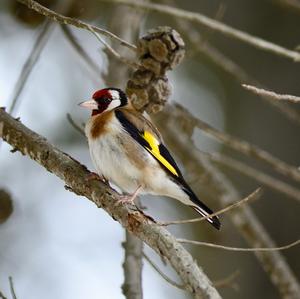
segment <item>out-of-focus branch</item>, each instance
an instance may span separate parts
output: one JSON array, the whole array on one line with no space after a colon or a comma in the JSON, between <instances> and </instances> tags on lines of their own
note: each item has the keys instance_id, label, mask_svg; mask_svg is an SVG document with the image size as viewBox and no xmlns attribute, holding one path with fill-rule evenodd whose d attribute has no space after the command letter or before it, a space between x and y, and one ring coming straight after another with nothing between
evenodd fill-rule
<instances>
[{"instance_id":1,"label":"out-of-focus branch","mask_svg":"<svg viewBox=\"0 0 300 299\"><path fill-rule=\"evenodd\" d=\"M297 0L272 0L272 2L273 2L294 11L298 13L300 13L300 2Z\"/></svg>"},{"instance_id":2,"label":"out-of-focus branch","mask_svg":"<svg viewBox=\"0 0 300 299\"><path fill-rule=\"evenodd\" d=\"M183 284L180 284L176 282L169 278L166 274L162 272L156 264L144 253L143 256L156 272L167 282L171 285L174 286L179 289L184 290L185 288Z\"/></svg>"},{"instance_id":3,"label":"out-of-focus branch","mask_svg":"<svg viewBox=\"0 0 300 299\"><path fill-rule=\"evenodd\" d=\"M280 101L285 101L295 103L300 103L300 97L292 95L284 94L279 94L272 91L260 88L251 85L243 84L242 85L245 89L250 91L257 95L264 96L265 96L271 99L271 100Z\"/></svg>"},{"instance_id":4,"label":"out-of-focus branch","mask_svg":"<svg viewBox=\"0 0 300 299\"><path fill-rule=\"evenodd\" d=\"M13 278L11 277L9 277L9 282L10 288L12 299L17 299L17 297L15 291L13 280Z\"/></svg>"},{"instance_id":5,"label":"out-of-focus branch","mask_svg":"<svg viewBox=\"0 0 300 299\"><path fill-rule=\"evenodd\" d=\"M112 39L118 42L122 45L134 51L136 51L136 47L133 45L120 38L114 34L108 31L92 25L90 25L84 22L74 18L64 16L45 7L35 1L31 0L17 0L21 3L22 3L28 7L52 20L61 24L67 25L71 25L82 29L85 29L92 32L91 29L96 32L107 37Z\"/></svg>"},{"instance_id":6,"label":"out-of-focus branch","mask_svg":"<svg viewBox=\"0 0 300 299\"><path fill-rule=\"evenodd\" d=\"M85 50L77 40L72 31L69 27L65 25L61 25L61 28L66 37L70 43L74 48L76 51L83 59L87 63L89 67L94 73L95 77L95 81L99 82L98 81L97 79L99 78L102 72L101 70L96 64Z\"/></svg>"},{"instance_id":7,"label":"out-of-focus branch","mask_svg":"<svg viewBox=\"0 0 300 299\"><path fill-rule=\"evenodd\" d=\"M272 189L298 201L300 201L300 190L295 188L288 184L265 173L261 171L259 171L252 167L244 163L226 156L222 154L218 153L202 153L205 155L212 161L225 166L245 175Z\"/></svg>"},{"instance_id":8,"label":"out-of-focus branch","mask_svg":"<svg viewBox=\"0 0 300 299\"><path fill-rule=\"evenodd\" d=\"M283 246L277 247L263 248L265 247L249 248L233 247L210 243L199 241L177 238L177 242L183 243L201 246L219 249L230 251L245 252L257 252L268 251L266 252L273 251L280 251L289 249L300 244L300 239L297 240L293 242Z\"/></svg>"},{"instance_id":9,"label":"out-of-focus branch","mask_svg":"<svg viewBox=\"0 0 300 299\"><path fill-rule=\"evenodd\" d=\"M183 19L179 18L174 18L174 20L178 25L181 33L184 35L185 39L189 41L193 47L194 51L198 51L204 55L211 62L223 71L231 76L236 81L241 84L246 82L250 84L262 87L258 82L254 79L240 66L230 58L224 54L218 49L211 44L200 33L193 27L191 23ZM284 104L277 101L272 100L267 97L262 96L260 97L273 107L277 109L281 113L291 121L298 125L300 124L300 116L298 112L292 108ZM172 0L164 0L169 4L173 5L174 4Z\"/></svg>"},{"instance_id":10,"label":"out-of-focus branch","mask_svg":"<svg viewBox=\"0 0 300 299\"><path fill-rule=\"evenodd\" d=\"M214 286L217 288L221 288L230 287L234 289L234 290L238 290L239 288L238 284L235 282L237 277L241 274L240 273L239 271L235 271L230 275L229 276L222 279L220 279L216 281L214 281Z\"/></svg>"},{"instance_id":11,"label":"out-of-focus branch","mask_svg":"<svg viewBox=\"0 0 300 299\"><path fill-rule=\"evenodd\" d=\"M9 277L9 281L10 291L12 299L17 299L17 297L15 291L13 282L13 278L11 277ZM4 295L0 290L0 299L9 299L5 296Z\"/></svg>"},{"instance_id":12,"label":"out-of-focus branch","mask_svg":"<svg viewBox=\"0 0 300 299\"><path fill-rule=\"evenodd\" d=\"M125 259L123 264L124 272L124 282L122 286L123 293L127 299L143 299L142 280L142 262L143 242L139 239L126 230L126 240L123 244L125 251Z\"/></svg>"},{"instance_id":13,"label":"out-of-focus branch","mask_svg":"<svg viewBox=\"0 0 300 299\"><path fill-rule=\"evenodd\" d=\"M174 106L181 112L182 118L187 119L187 118L197 127L204 132L220 141L231 148L246 155L246 156L256 158L254 159L260 160L270 165L273 169L282 174L299 182L300 182L300 172L298 168L290 165L271 155L271 154L264 150L243 140L241 140L226 133L219 131L203 121L195 117L189 112L185 108L178 104Z\"/></svg>"},{"instance_id":14,"label":"out-of-focus branch","mask_svg":"<svg viewBox=\"0 0 300 299\"><path fill-rule=\"evenodd\" d=\"M46 169L62 179L69 189L78 194L86 197L111 215L113 219L118 221L129 231L142 240L158 253L166 258L181 278L185 285L185 289L192 293L195 298L210 298L217 299L221 297L203 272L193 260L192 256L183 248L169 232L154 223L140 212L135 210L131 205L116 205L116 200L120 199L119 195L108 186L98 181L87 181L86 178L89 172L85 167L47 142L45 138L31 131L18 121L9 116L5 111L0 109L0 135L5 141L25 155L36 161Z\"/></svg>"},{"instance_id":15,"label":"out-of-focus branch","mask_svg":"<svg viewBox=\"0 0 300 299\"><path fill-rule=\"evenodd\" d=\"M21 72L18 79L13 91L12 99L10 107L8 109L8 113L13 113L16 107L17 102L20 98L20 95L24 87L31 72L38 60L46 44L53 29L52 24L47 20L42 26L42 28L38 35L36 40L28 57L25 63L22 68Z\"/></svg>"},{"instance_id":16,"label":"out-of-focus branch","mask_svg":"<svg viewBox=\"0 0 300 299\"><path fill-rule=\"evenodd\" d=\"M66 116L68 121L74 129L80 133L81 135L85 136L84 127L79 127L81 126L77 124L73 119L70 113L67 113Z\"/></svg>"},{"instance_id":17,"label":"out-of-focus branch","mask_svg":"<svg viewBox=\"0 0 300 299\"><path fill-rule=\"evenodd\" d=\"M275 54L279 56L288 58L293 60L297 62L300 61L300 53L287 49L283 47L267 41L261 38L253 36L247 33L236 29L210 18L203 15L199 13L191 12L165 5L160 4L148 3L139 2L131 0L100 0L102 1L128 5L132 7L144 9L153 11L174 16L175 17L182 18L199 24L205 27L223 34L231 38L236 39L253 46L259 49Z\"/></svg>"},{"instance_id":18,"label":"out-of-focus branch","mask_svg":"<svg viewBox=\"0 0 300 299\"><path fill-rule=\"evenodd\" d=\"M236 201L241 197L230 181L215 167L210 162L207 157L200 153L191 140L194 128L194 124L188 119L181 118L181 113L173 105L167 105L166 109L156 116L156 122L161 125L159 126L165 138L166 143L170 145L173 152L181 161L185 166L189 173L191 173L198 186L203 184L209 191L208 196L220 200L221 205L226 206ZM267 273L274 286L278 289L283 298L288 299L297 299L300 292L300 286L294 274L283 256L277 251L266 251L254 253ZM260 222L249 206L243 205L238 209L233 210L228 215L232 222L251 247L276 247L273 241L266 230ZM188 151L189 155L185 155Z\"/></svg>"}]
</instances>

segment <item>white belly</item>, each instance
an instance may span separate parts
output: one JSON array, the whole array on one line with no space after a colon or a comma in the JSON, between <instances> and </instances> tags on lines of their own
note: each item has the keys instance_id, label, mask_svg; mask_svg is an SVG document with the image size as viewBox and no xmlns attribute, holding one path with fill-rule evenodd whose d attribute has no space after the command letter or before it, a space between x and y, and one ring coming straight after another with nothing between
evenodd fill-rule
<instances>
[{"instance_id":1,"label":"white belly","mask_svg":"<svg viewBox=\"0 0 300 299\"><path fill-rule=\"evenodd\" d=\"M89 141L90 153L93 162L98 174L103 175L107 179L118 186L124 191L128 193L132 193L138 188L140 179L142 175L141 170L137 168L129 162L125 154L123 149L114 140L111 135L104 135L98 140L93 141Z\"/></svg>"},{"instance_id":2,"label":"white belly","mask_svg":"<svg viewBox=\"0 0 300 299\"><path fill-rule=\"evenodd\" d=\"M87 123L86 130L86 134L88 138L91 158L98 174L101 175L119 187L124 192L132 194L138 187L142 187L140 194L149 194L167 196L175 198L186 204L191 204L189 198L175 182L174 183L153 156L132 139L128 156L128 150L125 146L124 137L124 131L117 126L114 119L110 124L110 128L109 133L105 133L95 140L89 136L90 123ZM126 140L131 140L131 136L127 135Z\"/></svg>"}]
</instances>

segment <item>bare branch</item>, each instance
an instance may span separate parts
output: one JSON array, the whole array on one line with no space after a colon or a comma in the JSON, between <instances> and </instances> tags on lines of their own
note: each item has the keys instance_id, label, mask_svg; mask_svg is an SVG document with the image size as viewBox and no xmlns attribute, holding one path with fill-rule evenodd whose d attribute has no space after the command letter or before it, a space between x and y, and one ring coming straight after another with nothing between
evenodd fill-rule
<instances>
[{"instance_id":1,"label":"bare branch","mask_svg":"<svg viewBox=\"0 0 300 299\"><path fill-rule=\"evenodd\" d=\"M235 283L236 278L240 275L240 272L237 270L227 277L216 281L214 281L214 286L217 288L221 288L230 287L234 289L234 290L238 290L239 287L238 287L237 283Z\"/></svg>"},{"instance_id":2,"label":"bare branch","mask_svg":"<svg viewBox=\"0 0 300 299\"><path fill-rule=\"evenodd\" d=\"M52 20L61 24L74 26L78 28L85 29L91 32L91 28L96 32L107 37L112 39L118 42L122 45L134 51L136 51L136 47L133 45L120 38L112 33L106 30L86 23L77 19L72 18L64 16L47 8L33 0L17 0L21 3L22 3L28 7Z\"/></svg>"},{"instance_id":3,"label":"bare branch","mask_svg":"<svg viewBox=\"0 0 300 299\"><path fill-rule=\"evenodd\" d=\"M276 93L273 91L266 90L261 88L258 88L254 86L245 84L242 84L242 88L243 86L245 89L250 91L254 93L255 94L262 96L265 96L273 100L282 101L286 101L294 103L300 103L300 97L286 94L280 94Z\"/></svg>"},{"instance_id":4,"label":"bare branch","mask_svg":"<svg viewBox=\"0 0 300 299\"><path fill-rule=\"evenodd\" d=\"M116 200L120 199L119 195L108 186L101 182L89 181L85 179L89 173L85 166L82 165L47 142L45 138L31 131L18 121L9 116L5 111L0 109L0 127L2 126L0 136L7 142L23 154L27 155L51 172L63 180L66 185L73 190L76 194L84 196L109 213L114 219L118 221L129 231L142 240L158 253L166 258L181 278L185 285L185 289L192 293L195 298L208 298L217 299L221 298L217 291L213 286L201 269L193 260L192 256L184 249L168 231L154 223L130 205L116 205Z\"/></svg>"},{"instance_id":5,"label":"bare branch","mask_svg":"<svg viewBox=\"0 0 300 299\"><path fill-rule=\"evenodd\" d=\"M177 224L182 224L198 222L205 220L208 218L214 217L239 207L244 204L248 203L250 201L255 200L259 197L261 196L262 192L261 188L259 188L255 190L255 191L245 198L226 207L220 210L205 217L199 217L191 219L162 222L158 222L159 225L165 226Z\"/></svg>"},{"instance_id":6,"label":"bare branch","mask_svg":"<svg viewBox=\"0 0 300 299\"><path fill-rule=\"evenodd\" d=\"M140 2L129 0L100 0L102 1L128 5L132 7L150 10L161 13L171 15L175 17L182 18L199 24L205 27L223 34L231 38L236 39L253 46L259 49L264 50L277 55L291 59L296 62L300 61L300 53L287 49L283 47L267 41L261 38L253 36L249 34L231 27L222 23L205 16L201 14L187 11L173 7L168 6L160 4L148 3Z\"/></svg>"},{"instance_id":7,"label":"bare branch","mask_svg":"<svg viewBox=\"0 0 300 299\"><path fill-rule=\"evenodd\" d=\"M124 283L122 286L123 293L127 299L143 299L142 284L142 263L143 247L143 243L136 237L126 230L126 240L123 244L125 251L125 258L123 266L124 270L124 279L125 277Z\"/></svg>"},{"instance_id":8,"label":"bare branch","mask_svg":"<svg viewBox=\"0 0 300 299\"><path fill-rule=\"evenodd\" d=\"M15 291L13 282L13 278L11 277L9 277L10 290L11 292L12 299L17 299L17 297Z\"/></svg>"},{"instance_id":9,"label":"bare branch","mask_svg":"<svg viewBox=\"0 0 300 299\"><path fill-rule=\"evenodd\" d=\"M13 90L13 92L11 104L8 110L9 113L13 113L15 109L17 102L20 98L20 95L24 87L31 72L38 60L48 40L53 28L52 24L49 22L45 22L42 26L40 33L39 33L30 53L24 65L23 66L20 74L16 84Z\"/></svg>"},{"instance_id":10,"label":"bare branch","mask_svg":"<svg viewBox=\"0 0 300 299\"><path fill-rule=\"evenodd\" d=\"M244 163L231 158L219 153L202 153L205 155L212 161L221 164L225 166L241 173L247 176L272 189L298 201L300 201L300 190L295 188L288 184L265 173L256 169L251 167Z\"/></svg>"},{"instance_id":11,"label":"bare branch","mask_svg":"<svg viewBox=\"0 0 300 299\"><path fill-rule=\"evenodd\" d=\"M129 66L134 69L138 68L139 66L138 64L129 60L121 55L115 50L102 38L100 36L93 28L93 26L89 25L88 24L89 31L93 33L96 37L105 47L108 52L116 58L125 64Z\"/></svg>"},{"instance_id":12,"label":"bare branch","mask_svg":"<svg viewBox=\"0 0 300 299\"><path fill-rule=\"evenodd\" d=\"M67 119L73 128L77 131L82 135L85 136L85 133L83 128L74 121L70 113L67 113L66 115Z\"/></svg>"},{"instance_id":13,"label":"bare branch","mask_svg":"<svg viewBox=\"0 0 300 299\"><path fill-rule=\"evenodd\" d=\"M233 247L216 244L198 241L177 238L177 241L181 243L203 246L208 247L230 251L246 252L250 252L269 251L280 251L289 249L300 244L300 239L286 245L278 247L264 248L259 247L257 248L247 248Z\"/></svg>"},{"instance_id":14,"label":"bare branch","mask_svg":"<svg viewBox=\"0 0 300 299\"><path fill-rule=\"evenodd\" d=\"M80 44L77 40L72 31L69 27L65 25L61 25L61 28L66 37L70 43L74 48L77 52L83 59L87 63L89 67L94 73L96 77L95 76L96 79L100 76L102 71L100 70L102 69L98 68L96 64L85 50Z\"/></svg>"},{"instance_id":15,"label":"bare branch","mask_svg":"<svg viewBox=\"0 0 300 299\"><path fill-rule=\"evenodd\" d=\"M219 50L211 44L193 27L191 23L183 19L179 18L174 18L174 20L178 25L182 34L184 34L187 40L193 45L194 51L198 51L204 55L214 64L223 71L230 75L233 79L242 84L242 83L247 82L253 85L260 85L257 81L250 76L245 70L230 58L224 54ZM260 97L273 107L277 109L281 113L289 120L293 122L298 125L300 124L300 116L298 112L291 107L277 101L272 100L267 97ZM173 0L165 0L170 4L174 4Z\"/></svg>"},{"instance_id":16,"label":"bare branch","mask_svg":"<svg viewBox=\"0 0 300 299\"><path fill-rule=\"evenodd\" d=\"M274 1L274 3L282 5L284 7L288 8L292 11L294 11L298 13L300 13L300 2L297 0L272 0L273 3Z\"/></svg>"},{"instance_id":17,"label":"bare branch","mask_svg":"<svg viewBox=\"0 0 300 299\"><path fill-rule=\"evenodd\" d=\"M169 278L166 274L161 271L157 265L144 253L143 252L143 256L156 272L167 282L171 285L179 289L184 290L185 288L185 286L176 282Z\"/></svg>"},{"instance_id":18,"label":"bare branch","mask_svg":"<svg viewBox=\"0 0 300 299\"><path fill-rule=\"evenodd\" d=\"M298 182L300 182L300 172L298 168L294 166L290 165L271 155L271 154L264 150L243 140L241 140L226 133L219 131L200 119L195 117L179 104L176 104L176 108L182 113L182 118L185 119L190 118L194 125L206 133L210 136L212 136L226 145L233 149L246 155L246 156L255 158L264 162L270 165L273 169L282 174L288 177L293 179Z\"/></svg>"},{"instance_id":19,"label":"bare branch","mask_svg":"<svg viewBox=\"0 0 300 299\"><path fill-rule=\"evenodd\" d=\"M0 299L8 299L8 298L4 296L2 292L0 290Z\"/></svg>"}]
</instances>

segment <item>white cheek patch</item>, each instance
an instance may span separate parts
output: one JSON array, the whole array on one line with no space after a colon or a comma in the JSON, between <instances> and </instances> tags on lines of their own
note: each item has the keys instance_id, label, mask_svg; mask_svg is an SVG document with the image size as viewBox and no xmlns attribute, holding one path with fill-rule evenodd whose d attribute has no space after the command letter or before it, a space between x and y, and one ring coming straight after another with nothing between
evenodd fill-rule
<instances>
[{"instance_id":1,"label":"white cheek patch","mask_svg":"<svg viewBox=\"0 0 300 299\"><path fill-rule=\"evenodd\" d=\"M108 106L106 110L109 111L114 109L120 106L121 105L121 101L118 99L113 99L109 105Z\"/></svg>"},{"instance_id":2,"label":"white cheek patch","mask_svg":"<svg viewBox=\"0 0 300 299\"><path fill-rule=\"evenodd\" d=\"M113 100L118 100L120 103L120 96L118 91L116 90L109 90L109 92Z\"/></svg>"}]
</instances>

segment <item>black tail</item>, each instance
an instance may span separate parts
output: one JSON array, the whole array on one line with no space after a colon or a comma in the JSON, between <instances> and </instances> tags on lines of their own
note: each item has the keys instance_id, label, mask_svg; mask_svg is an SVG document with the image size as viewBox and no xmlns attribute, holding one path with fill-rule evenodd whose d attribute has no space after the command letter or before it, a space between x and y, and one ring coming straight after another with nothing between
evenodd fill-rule
<instances>
[{"instance_id":1,"label":"black tail","mask_svg":"<svg viewBox=\"0 0 300 299\"><path fill-rule=\"evenodd\" d=\"M186 183L186 186L184 186L184 190L191 200L195 205L191 205L191 207L201 215L205 217L206 217L214 212L208 208L203 202L202 203ZM221 226L221 224L218 217L217 216L213 216L205 219L217 229L219 230Z\"/></svg>"}]
</instances>

